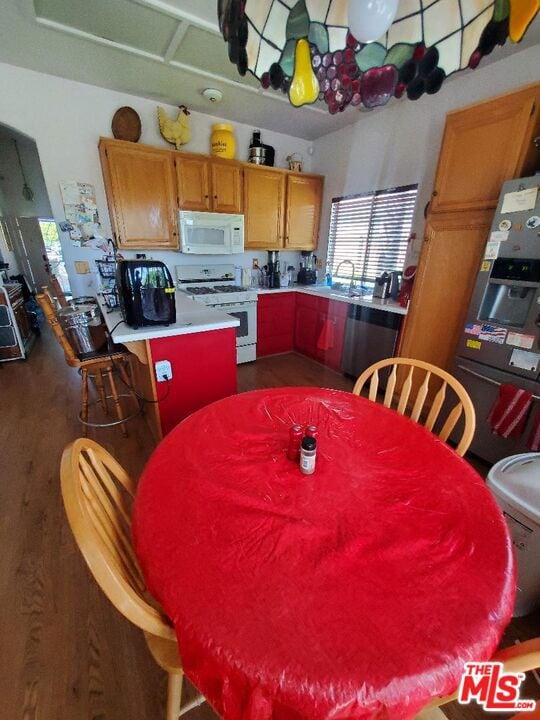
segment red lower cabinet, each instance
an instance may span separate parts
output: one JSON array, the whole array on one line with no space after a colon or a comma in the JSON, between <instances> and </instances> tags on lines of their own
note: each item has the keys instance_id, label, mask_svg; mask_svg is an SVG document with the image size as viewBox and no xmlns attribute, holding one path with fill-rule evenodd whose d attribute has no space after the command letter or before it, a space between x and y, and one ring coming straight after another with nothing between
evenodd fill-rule
<instances>
[{"instance_id":1,"label":"red lower cabinet","mask_svg":"<svg viewBox=\"0 0 540 720\"><path fill-rule=\"evenodd\" d=\"M297 300L295 349L299 352L308 356L336 370L340 369L348 307L347 303L309 295L303 295L299 294Z\"/></svg>"},{"instance_id":2,"label":"red lower cabinet","mask_svg":"<svg viewBox=\"0 0 540 720\"><path fill-rule=\"evenodd\" d=\"M236 328L224 329L149 340L153 373L158 360L169 360L172 368L172 379L167 383L156 383L156 391L162 432L165 436L176 424L193 412L215 401L235 393L237 389L236 344Z\"/></svg>"},{"instance_id":3,"label":"red lower cabinet","mask_svg":"<svg viewBox=\"0 0 540 720\"><path fill-rule=\"evenodd\" d=\"M320 298L327 304L326 311L320 314L320 329L318 334L317 343L318 360L328 366L336 370L340 370L348 308L348 303Z\"/></svg>"},{"instance_id":4,"label":"red lower cabinet","mask_svg":"<svg viewBox=\"0 0 540 720\"><path fill-rule=\"evenodd\" d=\"M347 303L313 295L291 292L266 294L262 293L258 297L257 344L257 357L295 350L336 370L340 369L348 307Z\"/></svg>"},{"instance_id":5,"label":"red lower cabinet","mask_svg":"<svg viewBox=\"0 0 540 720\"><path fill-rule=\"evenodd\" d=\"M257 306L257 357L292 351L294 346L295 324L296 292L282 292L284 293L259 294Z\"/></svg>"}]
</instances>

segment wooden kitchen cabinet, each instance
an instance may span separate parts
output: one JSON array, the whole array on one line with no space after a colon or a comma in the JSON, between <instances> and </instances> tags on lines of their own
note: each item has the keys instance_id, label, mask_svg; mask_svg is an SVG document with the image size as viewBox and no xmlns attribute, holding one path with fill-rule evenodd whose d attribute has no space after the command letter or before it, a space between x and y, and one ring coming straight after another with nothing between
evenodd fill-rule
<instances>
[{"instance_id":1,"label":"wooden kitchen cabinet","mask_svg":"<svg viewBox=\"0 0 540 720\"><path fill-rule=\"evenodd\" d=\"M128 249L178 249L176 190L172 153L166 150L155 149L130 143L102 138L99 145L101 162L111 221L118 247Z\"/></svg>"},{"instance_id":2,"label":"wooden kitchen cabinet","mask_svg":"<svg viewBox=\"0 0 540 720\"><path fill-rule=\"evenodd\" d=\"M288 174L287 179L286 220L286 228L284 242L284 248L294 250L313 250L317 249L319 231L323 184L323 177L301 174Z\"/></svg>"},{"instance_id":3,"label":"wooden kitchen cabinet","mask_svg":"<svg viewBox=\"0 0 540 720\"><path fill-rule=\"evenodd\" d=\"M245 166L244 173L245 249L282 249L284 233L284 212L286 188L286 174L279 170L254 165L253 167Z\"/></svg>"},{"instance_id":4,"label":"wooden kitchen cabinet","mask_svg":"<svg viewBox=\"0 0 540 720\"><path fill-rule=\"evenodd\" d=\"M483 209L496 207L502 184L508 179L534 173L534 139L538 134L538 122L540 115L540 86L536 85L450 113L447 117L431 205L432 213Z\"/></svg>"},{"instance_id":5,"label":"wooden kitchen cabinet","mask_svg":"<svg viewBox=\"0 0 540 720\"><path fill-rule=\"evenodd\" d=\"M491 210L473 213L453 213L445 215L431 214L426 225L424 243L415 279L414 296L406 320L400 345L399 355L428 361L444 369L451 371L456 345L464 324L469 302L480 266L492 218Z\"/></svg>"},{"instance_id":6,"label":"wooden kitchen cabinet","mask_svg":"<svg viewBox=\"0 0 540 720\"><path fill-rule=\"evenodd\" d=\"M220 212L238 214L243 212L243 171L241 166L231 161L221 161L215 160L210 162L212 183L212 208L214 212Z\"/></svg>"},{"instance_id":7,"label":"wooden kitchen cabinet","mask_svg":"<svg viewBox=\"0 0 540 720\"><path fill-rule=\"evenodd\" d=\"M209 168L209 162L207 158L196 156L190 156L179 153L175 155L175 165L178 193L178 207L183 210L198 211L211 211L211 202Z\"/></svg>"},{"instance_id":8,"label":"wooden kitchen cabinet","mask_svg":"<svg viewBox=\"0 0 540 720\"><path fill-rule=\"evenodd\" d=\"M220 212L237 214L242 212L243 208L242 177L242 168L240 164L233 161L216 160L206 156L201 156L184 153L175 153L175 165L178 190L178 207L182 210Z\"/></svg>"},{"instance_id":9,"label":"wooden kitchen cabinet","mask_svg":"<svg viewBox=\"0 0 540 720\"><path fill-rule=\"evenodd\" d=\"M244 166L245 249L269 249L313 250L317 247L319 231L323 184L322 176L291 173L282 170L258 166Z\"/></svg>"},{"instance_id":10,"label":"wooden kitchen cabinet","mask_svg":"<svg viewBox=\"0 0 540 720\"><path fill-rule=\"evenodd\" d=\"M452 373L457 340L460 336L485 247L501 187L506 180L531 174L539 165L539 150L532 141L540 134L540 83L509 94L448 114L435 183L435 190L427 220L424 239L410 305L400 341L399 355L431 362Z\"/></svg>"}]
</instances>

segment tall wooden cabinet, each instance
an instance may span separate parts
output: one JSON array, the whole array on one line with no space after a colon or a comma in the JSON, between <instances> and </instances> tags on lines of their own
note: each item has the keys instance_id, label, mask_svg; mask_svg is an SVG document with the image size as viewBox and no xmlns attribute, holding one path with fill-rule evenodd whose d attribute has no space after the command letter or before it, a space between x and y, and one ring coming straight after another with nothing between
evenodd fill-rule
<instances>
[{"instance_id":1,"label":"tall wooden cabinet","mask_svg":"<svg viewBox=\"0 0 540 720\"><path fill-rule=\"evenodd\" d=\"M509 179L532 174L540 165L538 138L540 131L540 85L533 85L513 93L451 113L447 117L432 199L427 218L424 240L410 306L400 344L399 355L429 361L451 372L456 344L461 332L502 184Z\"/></svg>"},{"instance_id":2,"label":"tall wooden cabinet","mask_svg":"<svg viewBox=\"0 0 540 720\"><path fill-rule=\"evenodd\" d=\"M172 153L166 150L155 149L121 141L101 139L99 147L111 222L118 246L127 249L174 249L178 248L177 209L177 196Z\"/></svg>"}]
</instances>

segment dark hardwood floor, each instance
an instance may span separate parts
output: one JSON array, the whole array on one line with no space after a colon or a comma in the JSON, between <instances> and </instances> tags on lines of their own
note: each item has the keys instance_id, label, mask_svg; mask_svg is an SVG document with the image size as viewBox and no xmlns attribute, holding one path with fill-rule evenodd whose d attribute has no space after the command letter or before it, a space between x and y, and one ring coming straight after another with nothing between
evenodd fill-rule
<instances>
[{"instance_id":1,"label":"dark hardwood floor","mask_svg":"<svg viewBox=\"0 0 540 720\"><path fill-rule=\"evenodd\" d=\"M0 363L0 396L2 412L0 426L0 653L2 664L0 675L0 720L144 720L164 718L165 677L149 655L141 633L115 611L92 580L75 545L63 513L58 476L60 456L65 445L81 433L77 418L80 382L76 371L66 366L61 352L47 328L26 362ZM239 368L239 390L288 385L314 385L350 390L353 382L296 354L271 357ZM138 476L153 447L142 417L129 424L130 438L124 439L118 429L91 431L90 435L109 449L134 477ZM512 623L505 638L506 643L540 634L540 615L536 614ZM445 711L454 720L485 717L480 711L455 707ZM214 717L205 706L189 713L192 720ZM538 697L540 689L532 678L527 688L530 697Z\"/></svg>"}]
</instances>

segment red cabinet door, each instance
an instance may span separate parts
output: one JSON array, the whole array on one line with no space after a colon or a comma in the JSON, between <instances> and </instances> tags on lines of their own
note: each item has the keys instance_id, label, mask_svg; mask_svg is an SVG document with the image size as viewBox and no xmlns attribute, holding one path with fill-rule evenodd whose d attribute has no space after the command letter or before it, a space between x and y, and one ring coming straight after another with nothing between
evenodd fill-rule
<instances>
[{"instance_id":1,"label":"red cabinet door","mask_svg":"<svg viewBox=\"0 0 540 720\"><path fill-rule=\"evenodd\" d=\"M257 320L257 358L267 355L292 351L294 346L296 293L285 292L273 294L260 294L258 299Z\"/></svg>"},{"instance_id":2,"label":"red cabinet door","mask_svg":"<svg viewBox=\"0 0 540 720\"><path fill-rule=\"evenodd\" d=\"M317 348L318 332L320 325L320 314L317 310L304 304L298 304L296 311L295 338L295 349L302 353L317 360Z\"/></svg>"}]
</instances>

